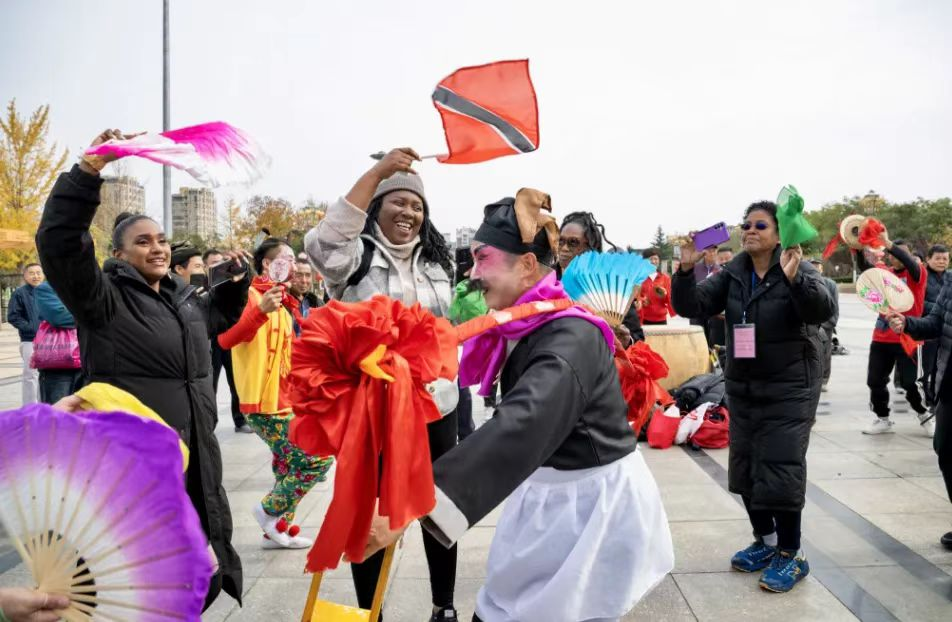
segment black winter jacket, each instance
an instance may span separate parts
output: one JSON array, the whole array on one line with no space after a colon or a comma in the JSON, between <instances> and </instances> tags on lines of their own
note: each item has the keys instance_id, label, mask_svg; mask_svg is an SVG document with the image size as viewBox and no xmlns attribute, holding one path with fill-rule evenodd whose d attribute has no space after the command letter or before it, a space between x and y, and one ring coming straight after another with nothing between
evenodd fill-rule
<instances>
[{"instance_id":1,"label":"black winter jacket","mask_svg":"<svg viewBox=\"0 0 952 622\"><path fill-rule=\"evenodd\" d=\"M747 392L762 394L766 391L807 390L819 378L820 368L818 326L829 319L837 309L823 278L813 266L801 261L796 278L790 284L781 269L779 245L774 253L772 263L762 282L751 293L752 263L746 252L741 252L719 272L699 283L695 282L694 272L678 272L672 281L672 302L678 314L689 318L708 317L724 313L727 321L727 366L725 372L728 393ZM745 322L745 310L747 323L756 324L756 359L734 359L733 326Z\"/></svg>"},{"instance_id":2,"label":"black winter jacket","mask_svg":"<svg viewBox=\"0 0 952 622\"><path fill-rule=\"evenodd\" d=\"M161 282L159 293L150 287L135 268L122 261L108 259L101 270L97 262L89 228L99 203L101 178L86 174L76 166L68 173L60 175L46 203L36 238L41 263L51 284L77 321L85 383L105 382L132 393L177 431L190 448L190 462L186 476L188 492L220 563L223 590L240 602L242 586L241 562L231 543L232 517L222 482L221 452L213 429L217 406L212 387L209 338L238 318L247 298L248 281L218 287L215 310L210 309L208 299L199 299L194 288L177 279L167 278Z\"/></svg>"},{"instance_id":3,"label":"black winter jacket","mask_svg":"<svg viewBox=\"0 0 952 622\"><path fill-rule=\"evenodd\" d=\"M33 342L40 323L35 298L35 289L32 285L24 284L13 292L8 304L7 321L19 331L20 342Z\"/></svg>"},{"instance_id":4,"label":"black winter jacket","mask_svg":"<svg viewBox=\"0 0 952 622\"><path fill-rule=\"evenodd\" d=\"M933 307L938 300L942 288L952 280L952 274L948 271L940 274L927 267L928 278L924 304L923 317L928 316L931 312Z\"/></svg>"},{"instance_id":5,"label":"black winter jacket","mask_svg":"<svg viewBox=\"0 0 952 622\"><path fill-rule=\"evenodd\" d=\"M788 281L780 266L779 245L764 279L752 287L753 266L750 258L744 251L726 265L722 271L696 284L694 271L675 274L672 286L672 300L677 313L687 317L704 317L725 313L727 324L726 390L730 421L729 489L748 498L755 510L800 511L805 504L806 474L806 453L818 403L822 378L819 326L834 314L835 304L823 278L812 265L802 261L793 282ZM733 326L744 322L755 324L756 359L738 359L734 357Z\"/></svg>"},{"instance_id":6,"label":"black winter jacket","mask_svg":"<svg viewBox=\"0 0 952 622\"><path fill-rule=\"evenodd\" d=\"M933 305L929 314L920 318L912 317L906 317L906 325L905 332L915 339L920 340L928 340L939 339L939 349L936 361L935 383L936 393L947 400L952 396L952 386L942 386L944 381L952 351L952 288L944 287Z\"/></svg>"}]
</instances>

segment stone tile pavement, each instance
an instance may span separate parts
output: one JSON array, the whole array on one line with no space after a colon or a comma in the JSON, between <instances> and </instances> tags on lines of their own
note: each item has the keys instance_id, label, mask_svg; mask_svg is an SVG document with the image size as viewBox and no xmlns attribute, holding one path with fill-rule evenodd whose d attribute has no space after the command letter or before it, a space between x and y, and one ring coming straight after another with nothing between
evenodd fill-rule
<instances>
[{"instance_id":1,"label":"stone tile pavement","mask_svg":"<svg viewBox=\"0 0 952 622\"><path fill-rule=\"evenodd\" d=\"M681 621L785 621L894 620L921 622L952 620L952 553L941 549L937 537L952 529L952 506L947 499L929 439L923 436L912 412L896 396L896 435L864 437L859 430L871 419L866 407L865 368L873 318L852 296L841 297L840 339L852 350L849 356L835 358L830 392L824 394L810 446L808 503L804 514L804 545L813 568L812 575L788 595L766 594L757 588L757 577L730 571L729 557L750 540L750 528L739 500L725 490L727 451L695 452L678 448L662 451L641 447L663 493L676 549L676 568L624 620ZM255 436L233 433L224 393L219 396L222 421L218 431L225 463L225 480L236 525L235 542L245 564L244 608L222 597L202 619L213 621L299 620L310 580L302 574L304 551L263 551L250 509L270 485L270 461L266 448ZM423 622L429 615L429 585L418 525L412 528L398 554L384 612L388 622ZM465 619L471 616L498 510L461 540L456 603ZM318 486L305 500L299 514L306 530L316 533L331 498L331 481ZM343 566L326 577L321 595L337 602L355 604L348 567ZM17 406L20 386L3 384L3 364L11 351L6 326L0 332L0 408ZM0 544L0 586L29 582L21 567L13 567Z\"/></svg>"}]
</instances>

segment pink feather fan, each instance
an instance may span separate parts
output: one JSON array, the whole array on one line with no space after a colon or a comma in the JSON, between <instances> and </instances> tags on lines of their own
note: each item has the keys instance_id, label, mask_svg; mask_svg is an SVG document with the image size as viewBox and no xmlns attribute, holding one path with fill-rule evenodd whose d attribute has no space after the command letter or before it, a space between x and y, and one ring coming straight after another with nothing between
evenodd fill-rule
<instances>
[{"instance_id":1,"label":"pink feather fan","mask_svg":"<svg viewBox=\"0 0 952 622\"><path fill-rule=\"evenodd\" d=\"M224 122L216 121L169 131L158 134L146 133L127 140L111 140L86 150L87 155L111 155L117 158L136 156L184 170L202 184L211 187L233 184L252 184L261 178L270 165L270 158L255 140L238 128Z\"/></svg>"}]
</instances>

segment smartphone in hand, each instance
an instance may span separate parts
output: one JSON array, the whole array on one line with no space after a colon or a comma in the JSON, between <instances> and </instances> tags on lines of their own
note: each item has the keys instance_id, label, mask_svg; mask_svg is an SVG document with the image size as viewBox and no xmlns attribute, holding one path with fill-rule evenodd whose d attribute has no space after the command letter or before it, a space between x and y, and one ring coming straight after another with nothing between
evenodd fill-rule
<instances>
[{"instance_id":1,"label":"smartphone in hand","mask_svg":"<svg viewBox=\"0 0 952 622\"><path fill-rule=\"evenodd\" d=\"M720 245L730 240L730 232L727 226L723 221L696 233L693 236L695 248L699 251Z\"/></svg>"}]
</instances>

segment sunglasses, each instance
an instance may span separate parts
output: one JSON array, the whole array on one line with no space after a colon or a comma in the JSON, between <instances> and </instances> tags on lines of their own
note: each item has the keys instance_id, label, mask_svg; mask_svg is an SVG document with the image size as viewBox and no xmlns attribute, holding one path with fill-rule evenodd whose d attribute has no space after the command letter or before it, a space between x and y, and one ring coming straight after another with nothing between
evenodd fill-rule
<instances>
[{"instance_id":1,"label":"sunglasses","mask_svg":"<svg viewBox=\"0 0 952 622\"><path fill-rule=\"evenodd\" d=\"M741 230L748 231L752 228L756 228L756 230L761 231L767 230L769 227L768 223L761 221L757 221L756 223L744 222L741 226Z\"/></svg>"},{"instance_id":2,"label":"sunglasses","mask_svg":"<svg viewBox=\"0 0 952 622\"><path fill-rule=\"evenodd\" d=\"M571 250L576 250L583 246L585 243L581 240L577 238L559 238L559 247L566 246Z\"/></svg>"}]
</instances>

